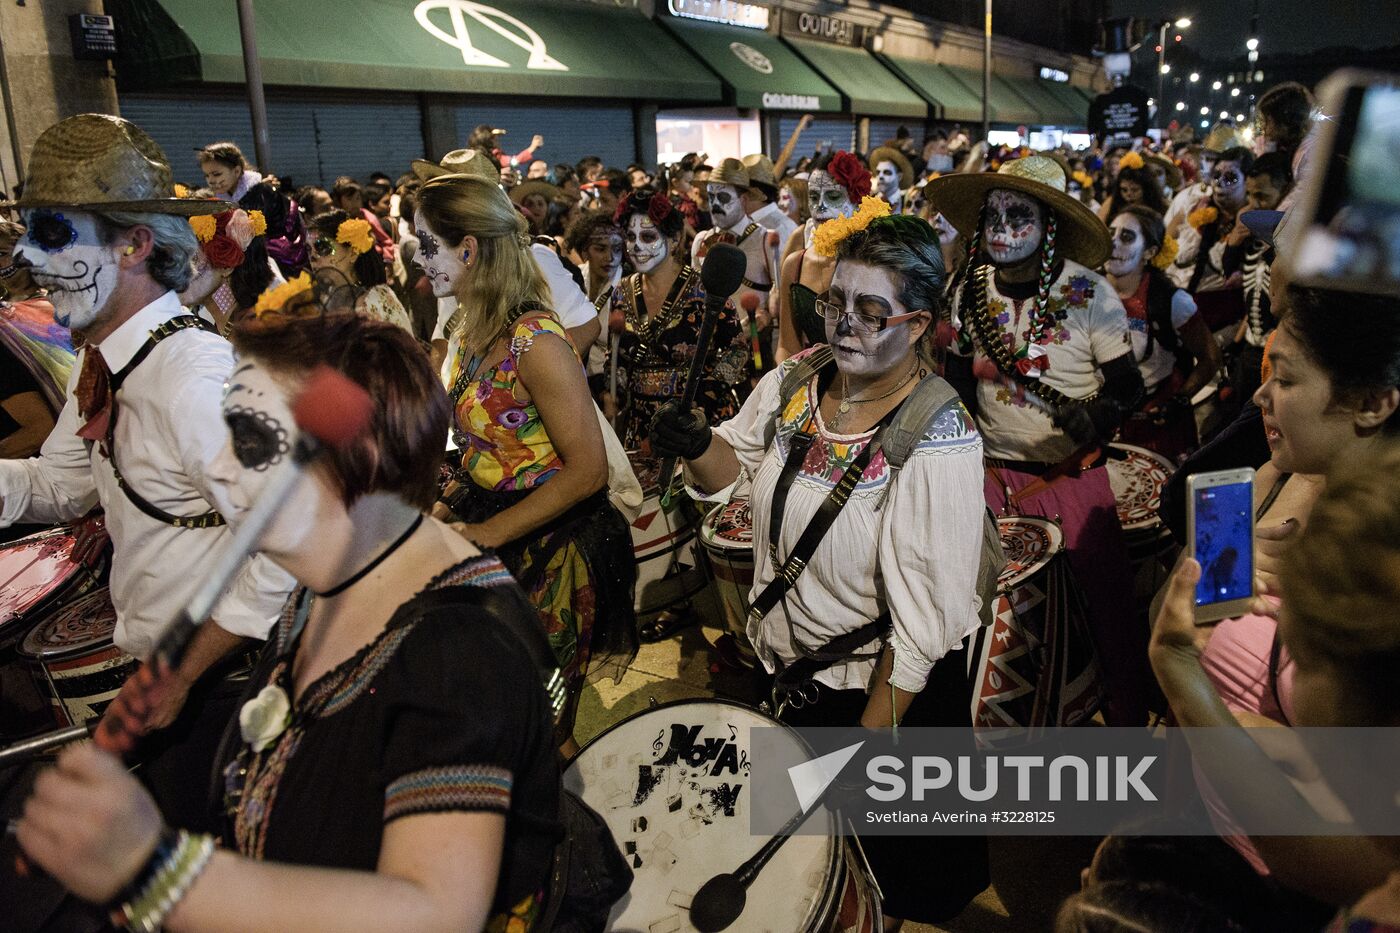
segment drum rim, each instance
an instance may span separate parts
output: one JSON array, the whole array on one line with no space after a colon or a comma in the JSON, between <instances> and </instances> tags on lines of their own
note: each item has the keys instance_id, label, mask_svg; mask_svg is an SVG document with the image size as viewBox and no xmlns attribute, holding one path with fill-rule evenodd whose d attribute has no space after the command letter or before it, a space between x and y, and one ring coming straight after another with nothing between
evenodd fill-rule
<instances>
[{"instance_id":1,"label":"drum rim","mask_svg":"<svg viewBox=\"0 0 1400 933\"><path fill-rule=\"evenodd\" d=\"M52 608L44 617L36 621L33 626L16 647L16 653L24 659L41 663L65 660L90 653L93 648L105 644L115 644L112 636L62 648L55 648L47 650L29 648L29 642L48 624L58 621L60 614L65 612L99 596L107 595L106 605L112 606L109 586L98 586L72 599ZM114 606L112 612L115 617Z\"/></svg>"},{"instance_id":2,"label":"drum rim","mask_svg":"<svg viewBox=\"0 0 1400 933\"><path fill-rule=\"evenodd\" d=\"M1162 469L1169 479L1177 468L1169 459L1154 451L1140 446L1118 442L1113 442L1108 446L1142 456L1149 460ZM1148 517L1125 523L1120 522L1123 530L1128 533L1150 531L1164 525L1159 513ZM1109 464L1115 462L1110 459Z\"/></svg>"},{"instance_id":3,"label":"drum rim","mask_svg":"<svg viewBox=\"0 0 1400 933\"><path fill-rule=\"evenodd\" d=\"M708 549L712 547L717 550L734 551L752 551L755 543L751 540L746 543L728 539L718 538L713 529L712 521L727 508L735 503L738 499L732 499L726 502L720 502L706 512L700 522L699 537L702 545Z\"/></svg>"},{"instance_id":4,"label":"drum rim","mask_svg":"<svg viewBox=\"0 0 1400 933\"><path fill-rule=\"evenodd\" d=\"M1050 542L1048 554L1043 563L1023 569L1009 579L998 579L997 583L999 591L1008 591L1022 584L1050 566L1056 558L1063 554L1065 549L1063 531L1058 522L1051 519L1038 516L1005 515L996 517L999 532L1002 522L1025 522L1037 526L1042 526L1050 532L1047 536Z\"/></svg>"},{"instance_id":5,"label":"drum rim","mask_svg":"<svg viewBox=\"0 0 1400 933\"><path fill-rule=\"evenodd\" d=\"M814 752L811 747L796 729L785 724L754 706L728 698L680 698L650 706L618 721L593 737L560 769L561 780L582 756L595 744L609 734L634 719L646 714L684 705L728 706L750 712L789 732L810 757ZM845 838L840 832L839 811L828 809L827 814L834 825L827 838L831 844L827 859L827 879L834 881L838 868L843 866L841 859L846 842ZM804 920L804 930L813 929L812 925L823 918L823 908L830 905L829 897L814 899ZM609 921L618 907L617 903L610 908Z\"/></svg>"},{"instance_id":6,"label":"drum rim","mask_svg":"<svg viewBox=\"0 0 1400 933\"><path fill-rule=\"evenodd\" d=\"M105 560L100 554L89 560L78 561L72 559L71 548L67 560L73 571L25 610L17 613L7 622L0 622L0 628L17 625L25 634L17 634L13 641L17 649L29 635L28 625L42 622L56 606L73 598L80 598L93 591L93 584L97 583L104 571ZM74 532L75 525L61 525L0 545L0 556L21 546L28 546L45 541L50 538L67 537L76 545L78 537ZM8 641L1 634L0 641Z\"/></svg>"}]
</instances>

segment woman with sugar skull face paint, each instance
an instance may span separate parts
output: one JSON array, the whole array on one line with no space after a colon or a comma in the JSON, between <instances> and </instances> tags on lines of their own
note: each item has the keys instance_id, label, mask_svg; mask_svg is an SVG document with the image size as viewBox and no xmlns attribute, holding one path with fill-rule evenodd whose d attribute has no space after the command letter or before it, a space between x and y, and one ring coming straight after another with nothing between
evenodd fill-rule
<instances>
[{"instance_id":1,"label":"woman with sugar skull face paint","mask_svg":"<svg viewBox=\"0 0 1400 933\"><path fill-rule=\"evenodd\" d=\"M1146 720L1146 630L1132 624L1131 576L1102 451L1125 416L1140 404L1143 382L1132 353L1126 315L1114 288L1094 271L1110 254L1108 229L1080 202L1067 194L1064 168L1048 157L1031 156L1004 163L996 173L949 175L931 181L925 190L932 204L970 241L968 271L950 301L951 342L945 371L975 415L987 449L986 502L996 514L1060 518L1068 562L1086 596L1089 625L1107 683L1106 718L1110 725L1137 726Z\"/></svg>"},{"instance_id":2,"label":"woman with sugar skull face paint","mask_svg":"<svg viewBox=\"0 0 1400 933\"><path fill-rule=\"evenodd\" d=\"M871 175L857 157L843 150L819 156L811 165L807 182L809 223L790 239L782 265L779 323L780 329L777 359L781 361L814 344L825 342L825 326L815 308L815 298L829 287L835 264L831 257L820 254L812 245L816 230L833 219L849 218L871 190Z\"/></svg>"},{"instance_id":3,"label":"woman with sugar skull face paint","mask_svg":"<svg viewBox=\"0 0 1400 933\"><path fill-rule=\"evenodd\" d=\"M649 455L647 429L661 404L681 394L694 354L706 296L698 270L686 263L679 249L685 222L674 202L664 194L647 189L624 198L614 216L614 223L623 230L626 256L634 271L613 290L609 304L610 318L622 320L617 363L626 378L618 380L625 397L616 401L619 412L618 433L625 447ZM731 417L737 409L735 388L743 377L748 346L734 307L727 303L717 319L696 402L712 425Z\"/></svg>"},{"instance_id":4,"label":"woman with sugar skull face paint","mask_svg":"<svg viewBox=\"0 0 1400 933\"><path fill-rule=\"evenodd\" d=\"M853 490L780 600L747 621L747 635L767 673L804 671L804 676L785 683L803 691L803 701L784 701L783 686L774 690L781 720L795 726L936 726L963 730L967 749L972 749L970 698L962 642L978 626L975 576L983 521L981 440L966 410L955 398L926 416L910 455L897 472L885 458L889 436L881 433L928 374L920 348L943 296L942 262L933 231L924 220L863 209L852 218L845 234L820 239L834 267L829 288L818 302L829 346L804 350L764 377L735 417L712 430L674 402L661 409L652 428L653 448L685 458L691 485L721 499L743 469L751 478L755 570L750 598L756 602L791 561L800 540L839 482L855 480ZM887 927L896 918L932 924L956 916L988 883L986 840L977 836L867 837L860 841L883 895ZM830 666L812 660L837 637L858 641L866 640Z\"/></svg>"}]
</instances>

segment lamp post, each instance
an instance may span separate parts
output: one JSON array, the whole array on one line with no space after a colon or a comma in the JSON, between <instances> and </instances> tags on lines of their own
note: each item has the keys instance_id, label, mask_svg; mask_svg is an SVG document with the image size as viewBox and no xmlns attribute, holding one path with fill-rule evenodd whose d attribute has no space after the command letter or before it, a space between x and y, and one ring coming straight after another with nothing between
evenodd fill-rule
<instances>
[{"instance_id":1,"label":"lamp post","mask_svg":"<svg viewBox=\"0 0 1400 933\"><path fill-rule=\"evenodd\" d=\"M1185 29L1190 27L1192 20L1187 17L1181 17L1175 20L1163 20L1159 22L1158 62L1157 73L1157 112L1160 126L1165 128L1165 122L1162 117L1164 96L1164 77L1168 70L1165 61L1166 35L1168 27L1174 26L1179 29Z\"/></svg>"}]
</instances>

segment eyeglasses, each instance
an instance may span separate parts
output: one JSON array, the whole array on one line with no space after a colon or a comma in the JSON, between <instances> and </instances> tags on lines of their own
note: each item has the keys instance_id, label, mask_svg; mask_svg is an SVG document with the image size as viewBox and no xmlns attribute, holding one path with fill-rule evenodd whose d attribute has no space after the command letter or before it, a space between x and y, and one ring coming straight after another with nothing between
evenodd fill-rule
<instances>
[{"instance_id":1,"label":"eyeglasses","mask_svg":"<svg viewBox=\"0 0 1400 933\"><path fill-rule=\"evenodd\" d=\"M843 317L848 318L850 328L854 333L871 334L880 332L888 326L902 322L924 312L915 311L894 315L874 315L857 311L848 312L839 304L819 297L815 302L816 311L828 322L839 325Z\"/></svg>"},{"instance_id":2,"label":"eyeglasses","mask_svg":"<svg viewBox=\"0 0 1400 933\"><path fill-rule=\"evenodd\" d=\"M327 237L322 236L316 238L312 243L312 248L316 255L320 257L325 258L332 256L336 252L337 246L335 241Z\"/></svg>"}]
</instances>

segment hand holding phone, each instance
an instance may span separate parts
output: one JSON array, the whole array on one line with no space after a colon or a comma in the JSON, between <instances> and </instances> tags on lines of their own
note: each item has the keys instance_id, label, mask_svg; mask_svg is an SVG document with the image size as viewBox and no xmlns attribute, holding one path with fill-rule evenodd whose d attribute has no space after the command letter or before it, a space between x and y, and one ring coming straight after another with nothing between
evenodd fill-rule
<instances>
[{"instance_id":1,"label":"hand holding phone","mask_svg":"<svg viewBox=\"0 0 1400 933\"><path fill-rule=\"evenodd\" d=\"M1255 552L1253 494L1254 469L1244 468L1195 474L1188 477L1188 543L1191 556L1201 565L1201 575L1195 591L1195 620L1198 626L1247 613L1254 594Z\"/></svg>"}]
</instances>

